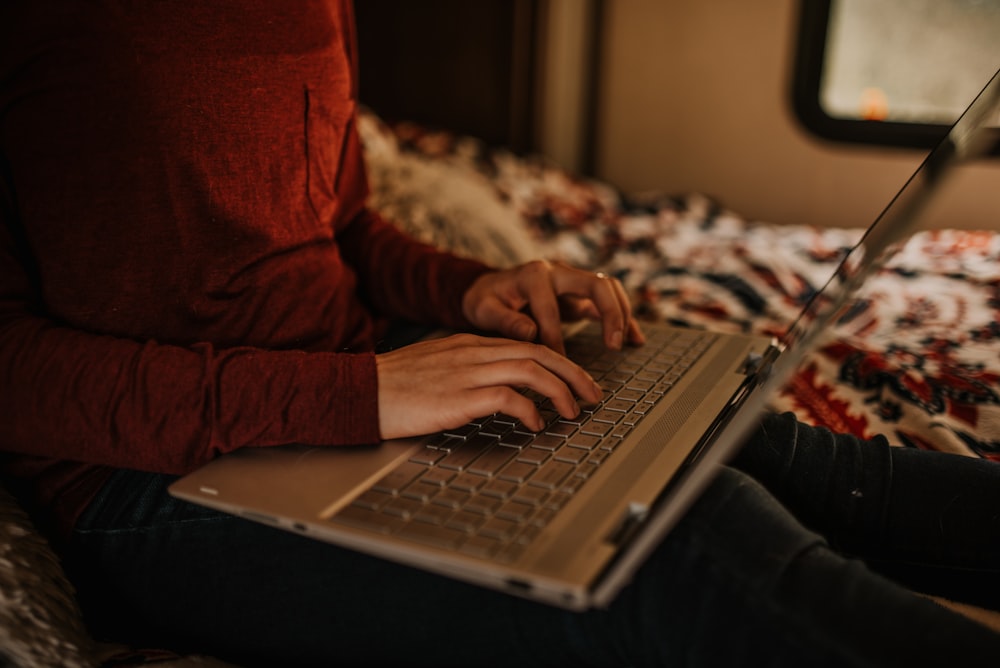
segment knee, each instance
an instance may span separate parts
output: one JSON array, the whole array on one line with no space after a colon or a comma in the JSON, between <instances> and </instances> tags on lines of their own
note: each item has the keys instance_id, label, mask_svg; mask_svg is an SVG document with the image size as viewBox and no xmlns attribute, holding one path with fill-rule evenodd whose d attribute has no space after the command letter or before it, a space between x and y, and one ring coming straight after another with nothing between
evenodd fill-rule
<instances>
[{"instance_id":1,"label":"knee","mask_svg":"<svg viewBox=\"0 0 1000 668\"><path fill-rule=\"evenodd\" d=\"M802 553L818 545L826 545L825 538L808 529L759 482L745 473L730 467L722 467L718 474L689 512L685 520L693 534L693 539L716 561L757 585L766 587L776 582L787 566Z\"/></svg>"}]
</instances>

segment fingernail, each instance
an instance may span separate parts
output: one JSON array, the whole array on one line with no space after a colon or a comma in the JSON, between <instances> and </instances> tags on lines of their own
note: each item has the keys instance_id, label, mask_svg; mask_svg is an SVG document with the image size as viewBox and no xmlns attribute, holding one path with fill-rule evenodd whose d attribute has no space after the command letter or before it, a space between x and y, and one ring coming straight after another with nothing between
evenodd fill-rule
<instances>
[{"instance_id":1,"label":"fingernail","mask_svg":"<svg viewBox=\"0 0 1000 668\"><path fill-rule=\"evenodd\" d=\"M536 327L532 324L527 322L522 322L515 326L515 335L522 340L531 340L535 338Z\"/></svg>"},{"instance_id":2,"label":"fingernail","mask_svg":"<svg viewBox=\"0 0 1000 668\"><path fill-rule=\"evenodd\" d=\"M623 339L623 335L621 331L617 331L611 334L611 347L617 350L622 347Z\"/></svg>"}]
</instances>

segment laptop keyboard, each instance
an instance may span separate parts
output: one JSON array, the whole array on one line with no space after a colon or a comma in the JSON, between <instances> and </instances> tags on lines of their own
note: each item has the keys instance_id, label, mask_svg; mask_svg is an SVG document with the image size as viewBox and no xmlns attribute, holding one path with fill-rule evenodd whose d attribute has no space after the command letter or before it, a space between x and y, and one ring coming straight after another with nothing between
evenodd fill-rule
<instances>
[{"instance_id":1,"label":"laptop keyboard","mask_svg":"<svg viewBox=\"0 0 1000 668\"><path fill-rule=\"evenodd\" d=\"M614 352L604 347L598 327L591 325L567 342L567 355L589 372L605 392L601 403L584 407L577 419L561 418L547 398L527 389L523 392L534 400L547 426L536 434L514 418L498 413L425 438L422 449L396 467L350 504L330 517L329 521L356 526L470 554L514 560L605 462L613 458L622 441L714 341L713 334L701 331L651 329L644 346Z\"/></svg>"}]
</instances>

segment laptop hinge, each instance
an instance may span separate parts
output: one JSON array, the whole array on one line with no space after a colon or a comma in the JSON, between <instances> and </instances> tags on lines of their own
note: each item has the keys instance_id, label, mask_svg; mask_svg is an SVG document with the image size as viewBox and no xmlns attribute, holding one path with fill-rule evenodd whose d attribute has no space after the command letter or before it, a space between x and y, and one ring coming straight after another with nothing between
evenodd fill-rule
<instances>
[{"instance_id":1,"label":"laptop hinge","mask_svg":"<svg viewBox=\"0 0 1000 668\"><path fill-rule=\"evenodd\" d=\"M782 352L785 347L776 339L772 339L766 350L762 353L752 351L748 353L740 367L740 372L747 376L766 375L770 372L770 369L774 362Z\"/></svg>"}]
</instances>

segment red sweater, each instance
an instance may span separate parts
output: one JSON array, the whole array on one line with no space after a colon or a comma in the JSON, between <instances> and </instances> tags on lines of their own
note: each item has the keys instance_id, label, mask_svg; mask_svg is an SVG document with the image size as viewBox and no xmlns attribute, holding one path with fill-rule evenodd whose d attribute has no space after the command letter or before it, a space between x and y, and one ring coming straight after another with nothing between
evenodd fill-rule
<instances>
[{"instance_id":1,"label":"red sweater","mask_svg":"<svg viewBox=\"0 0 1000 668\"><path fill-rule=\"evenodd\" d=\"M0 11L0 437L5 472L29 480L64 532L116 467L181 474L236 448L296 443L338 445L375 442L379 439L374 345L383 319L392 316L462 328L461 296L486 267L418 245L365 208L366 182L356 125L356 55L350 2L246 0L135 3L111 0L84 3L27 1L6 3Z\"/></svg>"}]
</instances>

